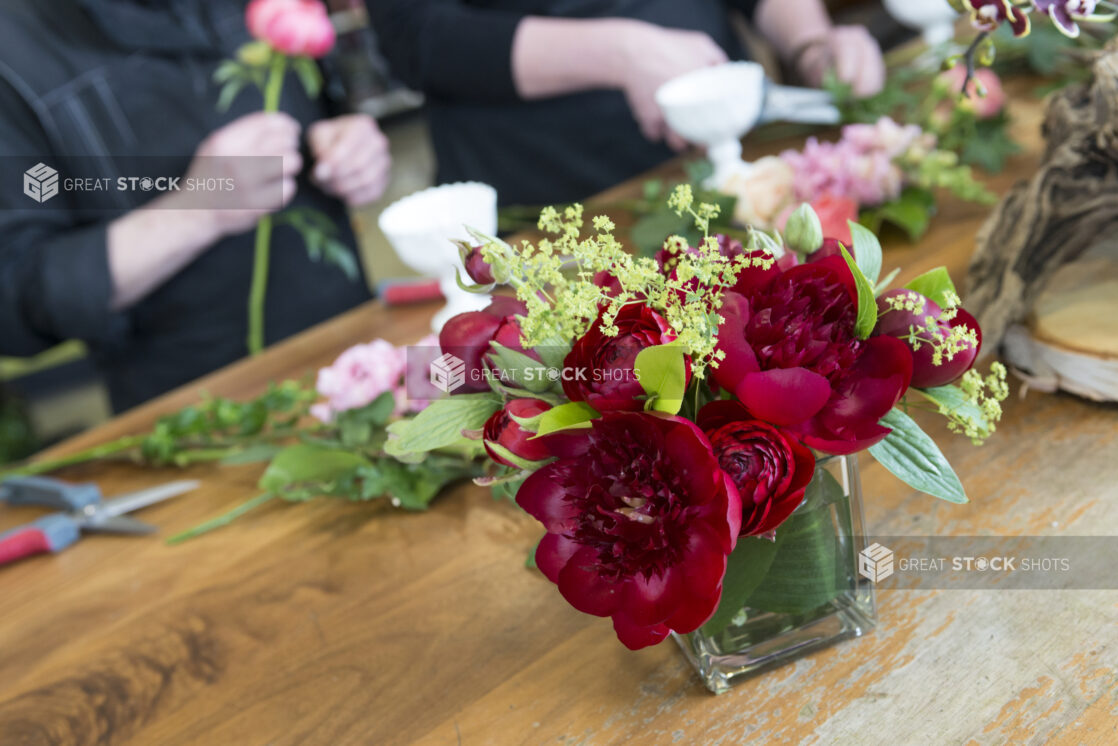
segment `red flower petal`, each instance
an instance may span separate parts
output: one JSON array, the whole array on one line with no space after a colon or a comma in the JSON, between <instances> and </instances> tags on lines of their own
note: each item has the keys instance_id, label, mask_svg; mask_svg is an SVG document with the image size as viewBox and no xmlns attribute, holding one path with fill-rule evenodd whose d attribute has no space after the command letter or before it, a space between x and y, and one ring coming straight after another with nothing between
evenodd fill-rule
<instances>
[{"instance_id":1,"label":"red flower petal","mask_svg":"<svg viewBox=\"0 0 1118 746\"><path fill-rule=\"evenodd\" d=\"M871 425L865 425L848 439L839 438L831 434L826 433L818 434L808 431L803 433L803 442L808 446L824 453L835 455L850 455L869 448L884 439L893 430L875 423Z\"/></svg>"},{"instance_id":2,"label":"red flower petal","mask_svg":"<svg viewBox=\"0 0 1118 746\"><path fill-rule=\"evenodd\" d=\"M579 549L580 545L561 534L548 533L541 540L536 550L535 557L537 566L545 576L553 583L558 583L559 575L570 559Z\"/></svg>"},{"instance_id":3,"label":"red flower petal","mask_svg":"<svg viewBox=\"0 0 1118 746\"><path fill-rule=\"evenodd\" d=\"M670 631L666 625L660 624L649 626L638 625L621 612L613 616L613 625L618 638L629 650L637 650L660 643L665 639Z\"/></svg>"},{"instance_id":4,"label":"red flower petal","mask_svg":"<svg viewBox=\"0 0 1118 746\"><path fill-rule=\"evenodd\" d=\"M831 395L831 385L823 376L803 368L787 368L747 374L741 378L735 392L754 417L778 425L791 426L802 422L814 416L824 407Z\"/></svg>"},{"instance_id":5,"label":"red flower petal","mask_svg":"<svg viewBox=\"0 0 1118 746\"><path fill-rule=\"evenodd\" d=\"M538 470L525 480L517 492L516 501L520 507L542 523L550 533L564 533L571 529L577 516L577 509L565 499L566 492L561 485L565 476L564 470L552 465Z\"/></svg>"},{"instance_id":6,"label":"red flower petal","mask_svg":"<svg viewBox=\"0 0 1118 746\"><path fill-rule=\"evenodd\" d=\"M567 601L579 611L597 616L609 616L621 607L623 585L611 579L603 578L596 570L600 566L596 550L583 546L573 555L560 572L557 584L560 592Z\"/></svg>"}]
</instances>

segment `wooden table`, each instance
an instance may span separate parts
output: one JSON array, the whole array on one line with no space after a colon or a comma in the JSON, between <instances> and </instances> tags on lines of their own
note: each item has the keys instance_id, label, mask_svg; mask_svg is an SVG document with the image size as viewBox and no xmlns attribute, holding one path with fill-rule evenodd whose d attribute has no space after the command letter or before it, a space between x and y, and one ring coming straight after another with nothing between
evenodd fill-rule
<instances>
[{"instance_id":1,"label":"wooden table","mask_svg":"<svg viewBox=\"0 0 1118 746\"><path fill-rule=\"evenodd\" d=\"M536 522L471 485L452 490L426 514L403 514L383 505L323 500L303 505L272 504L218 532L174 548L152 540L92 536L61 556L38 558L0 571L0 744L519 744L691 744L757 742L876 743L1118 743L1118 594L1112 592L900 591L879 593L879 630L744 683L720 698L707 693L672 642L633 654L617 643L608 621L578 614L523 560L542 533ZM1062 396L1032 394L1010 401L998 435L981 450L937 430L973 501L954 507L914 493L871 462L863 465L868 531L879 534L1118 534L1117 410ZM373 303L62 444L54 456L148 427L158 415L190 403L199 389L230 396L251 396L271 381L312 372L351 344L379 336L405 344L423 335L433 308L387 309ZM946 201L931 233L917 246L889 245L886 264L903 266L908 277L942 263L961 276L986 209ZM192 469L204 488L142 514L169 533L185 529L252 496L260 467ZM114 464L69 469L67 478L96 480L111 494L182 475ZM1017 133L1030 149L992 182L1000 191L1035 168L1040 107L1026 101L1017 111ZM35 514L6 508L0 515L2 529ZM635 181L607 196L632 195Z\"/></svg>"}]
</instances>

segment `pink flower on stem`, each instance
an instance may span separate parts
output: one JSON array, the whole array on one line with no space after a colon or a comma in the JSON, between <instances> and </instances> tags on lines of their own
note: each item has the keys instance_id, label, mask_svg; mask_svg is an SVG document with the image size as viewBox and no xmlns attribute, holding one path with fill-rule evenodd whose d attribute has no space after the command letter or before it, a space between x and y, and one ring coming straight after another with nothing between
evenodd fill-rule
<instances>
[{"instance_id":1,"label":"pink flower on stem","mask_svg":"<svg viewBox=\"0 0 1118 746\"><path fill-rule=\"evenodd\" d=\"M246 10L246 20L249 31L255 38L265 42L281 53L294 57L303 56L320 59L334 47L336 34L325 6L318 0L252 0Z\"/></svg>"},{"instance_id":2,"label":"pink flower on stem","mask_svg":"<svg viewBox=\"0 0 1118 746\"><path fill-rule=\"evenodd\" d=\"M402 413L406 409L407 401L401 383L407 365L405 351L382 339L366 344L356 345L343 352L332 365L319 371L315 387L327 401L313 406L311 412L315 417L325 422L332 422L337 413L365 407L387 392L394 392L397 403L396 414Z\"/></svg>"}]
</instances>

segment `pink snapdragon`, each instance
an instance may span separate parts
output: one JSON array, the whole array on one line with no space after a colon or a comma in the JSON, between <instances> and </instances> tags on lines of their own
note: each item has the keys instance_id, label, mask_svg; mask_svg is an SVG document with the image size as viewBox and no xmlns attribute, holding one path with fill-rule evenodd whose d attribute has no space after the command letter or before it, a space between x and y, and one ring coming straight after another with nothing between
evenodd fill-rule
<instances>
[{"instance_id":1,"label":"pink snapdragon","mask_svg":"<svg viewBox=\"0 0 1118 746\"><path fill-rule=\"evenodd\" d=\"M284 55L321 58L333 48L336 40L336 33L325 6L318 0L252 0L246 10L246 20L250 33L257 39L265 42Z\"/></svg>"},{"instance_id":2,"label":"pink snapdragon","mask_svg":"<svg viewBox=\"0 0 1118 746\"><path fill-rule=\"evenodd\" d=\"M876 123L847 125L839 142L822 142L810 137L803 151L787 151L780 156L794 169L797 198L804 202L813 202L825 196L854 199L860 206L872 206L898 199L905 184L904 174L897 160L916 151L927 152L935 148L935 138L914 125L902 126L886 116Z\"/></svg>"}]
</instances>

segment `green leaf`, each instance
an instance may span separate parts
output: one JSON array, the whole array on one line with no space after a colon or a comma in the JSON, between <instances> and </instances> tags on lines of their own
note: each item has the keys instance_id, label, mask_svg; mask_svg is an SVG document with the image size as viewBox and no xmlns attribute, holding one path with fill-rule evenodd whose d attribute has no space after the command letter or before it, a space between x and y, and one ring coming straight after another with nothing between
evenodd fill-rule
<instances>
[{"instance_id":1,"label":"green leaf","mask_svg":"<svg viewBox=\"0 0 1118 746\"><path fill-rule=\"evenodd\" d=\"M471 463L453 459L430 459L421 464L404 464L389 458L383 458L358 472L363 481L363 494L369 498L384 496L391 498L398 507L413 511L426 510L435 497L451 484L474 476L480 471L478 466Z\"/></svg>"},{"instance_id":2,"label":"green leaf","mask_svg":"<svg viewBox=\"0 0 1118 746\"><path fill-rule=\"evenodd\" d=\"M894 409L881 420L880 425L892 428L892 432L883 440L869 449L874 458L893 474L913 488L930 495L954 503L961 504L969 501L958 477L934 441L909 417L898 409Z\"/></svg>"},{"instance_id":3,"label":"green leaf","mask_svg":"<svg viewBox=\"0 0 1118 746\"><path fill-rule=\"evenodd\" d=\"M877 305L873 286L863 273L847 250L840 246L841 253L852 273L857 288L858 302L858 311L855 332L862 339L868 338L877 323Z\"/></svg>"},{"instance_id":4,"label":"green leaf","mask_svg":"<svg viewBox=\"0 0 1118 746\"><path fill-rule=\"evenodd\" d=\"M569 402L552 408L543 413L538 426L538 435L541 436L567 429L590 426L590 421L599 416L598 412L584 402Z\"/></svg>"},{"instance_id":5,"label":"green leaf","mask_svg":"<svg viewBox=\"0 0 1118 746\"><path fill-rule=\"evenodd\" d=\"M862 271L872 288L877 282L881 272L883 260L881 245L876 235L865 227L853 221L848 221L852 236L853 252L857 265Z\"/></svg>"},{"instance_id":6,"label":"green leaf","mask_svg":"<svg viewBox=\"0 0 1118 746\"><path fill-rule=\"evenodd\" d=\"M387 426L391 436L385 446L385 451L392 456L427 452L456 445L465 440L462 430L480 430L491 415L502 407L502 399L493 393L481 393L450 396L433 402L414 418L400 420Z\"/></svg>"},{"instance_id":7,"label":"green leaf","mask_svg":"<svg viewBox=\"0 0 1118 746\"><path fill-rule=\"evenodd\" d=\"M270 443L255 443L242 450L223 458L219 463L224 466L231 466L270 461L285 447Z\"/></svg>"},{"instance_id":8,"label":"green leaf","mask_svg":"<svg viewBox=\"0 0 1118 746\"><path fill-rule=\"evenodd\" d=\"M231 80L222 87L217 104L217 111L223 113L228 111L239 94L246 86L249 81L239 78Z\"/></svg>"},{"instance_id":9,"label":"green leaf","mask_svg":"<svg viewBox=\"0 0 1118 746\"><path fill-rule=\"evenodd\" d=\"M777 551L777 543L765 538L748 536L739 538L736 548L728 558L721 601L715 613L702 628L703 633L710 636L717 636L728 626L735 615L742 610L747 599L765 579Z\"/></svg>"},{"instance_id":10,"label":"green leaf","mask_svg":"<svg viewBox=\"0 0 1118 746\"><path fill-rule=\"evenodd\" d=\"M360 277L360 270L358 261L353 251L342 242L328 238L323 245L322 261L329 266L334 266L341 270L350 281L357 281Z\"/></svg>"},{"instance_id":11,"label":"green leaf","mask_svg":"<svg viewBox=\"0 0 1118 746\"><path fill-rule=\"evenodd\" d=\"M357 469L369 465L369 461L356 453L307 444L298 444L286 448L275 457L259 480L259 487L266 492L283 496L289 494L298 487L305 485L312 489L329 488L330 484L346 476L352 476Z\"/></svg>"},{"instance_id":12,"label":"green leaf","mask_svg":"<svg viewBox=\"0 0 1118 746\"><path fill-rule=\"evenodd\" d=\"M957 297L955 286L946 267L941 266L931 270L919 276L904 286L907 289L916 291L942 307L950 305L947 301L949 295Z\"/></svg>"},{"instance_id":13,"label":"green leaf","mask_svg":"<svg viewBox=\"0 0 1118 746\"><path fill-rule=\"evenodd\" d=\"M885 292L900 273L900 268L894 268L886 277L879 281L874 290L876 297L879 297Z\"/></svg>"},{"instance_id":14,"label":"green leaf","mask_svg":"<svg viewBox=\"0 0 1118 746\"><path fill-rule=\"evenodd\" d=\"M548 369L543 363L522 352L511 349L492 341L489 356L496 369L500 371L502 384L534 393L542 393L552 388L556 382L549 379L547 375Z\"/></svg>"},{"instance_id":15,"label":"green leaf","mask_svg":"<svg viewBox=\"0 0 1118 746\"><path fill-rule=\"evenodd\" d=\"M308 97L313 100L318 98L322 90L323 78L317 63L309 57L298 57L293 60L294 69Z\"/></svg>"},{"instance_id":16,"label":"green leaf","mask_svg":"<svg viewBox=\"0 0 1118 746\"><path fill-rule=\"evenodd\" d=\"M509 463L514 465L521 470L530 472L538 469L546 463L546 461L541 461L537 462L528 460L516 455L509 449L497 442L488 441L486 445L497 455Z\"/></svg>"},{"instance_id":17,"label":"green leaf","mask_svg":"<svg viewBox=\"0 0 1118 746\"><path fill-rule=\"evenodd\" d=\"M907 234L910 241L916 242L925 235L930 225L931 217L935 211L935 198L931 191L918 187L910 187L905 189L898 199L873 208L863 210L860 217L860 222L873 232L879 232L886 223L896 226Z\"/></svg>"},{"instance_id":18,"label":"green leaf","mask_svg":"<svg viewBox=\"0 0 1118 746\"><path fill-rule=\"evenodd\" d=\"M342 444L349 448L356 448L369 445L376 434L380 434L395 410L396 401L394 392L389 391L382 394L368 406L338 413L336 421Z\"/></svg>"},{"instance_id":19,"label":"green leaf","mask_svg":"<svg viewBox=\"0 0 1118 746\"><path fill-rule=\"evenodd\" d=\"M831 505L845 502L845 493L832 475L824 469L817 469L812 481L805 492L805 505L776 530L777 552L763 580L745 602L751 608L780 613L804 613L820 607L834 599L843 585L843 579L839 577L844 565L838 556L842 548L836 538Z\"/></svg>"},{"instance_id":20,"label":"green leaf","mask_svg":"<svg viewBox=\"0 0 1118 746\"><path fill-rule=\"evenodd\" d=\"M682 347L676 344L667 344L647 348L638 353L634 365L634 372L647 395L646 410L677 414L682 406L687 384L687 368L686 357Z\"/></svg>"}]
</instances>

